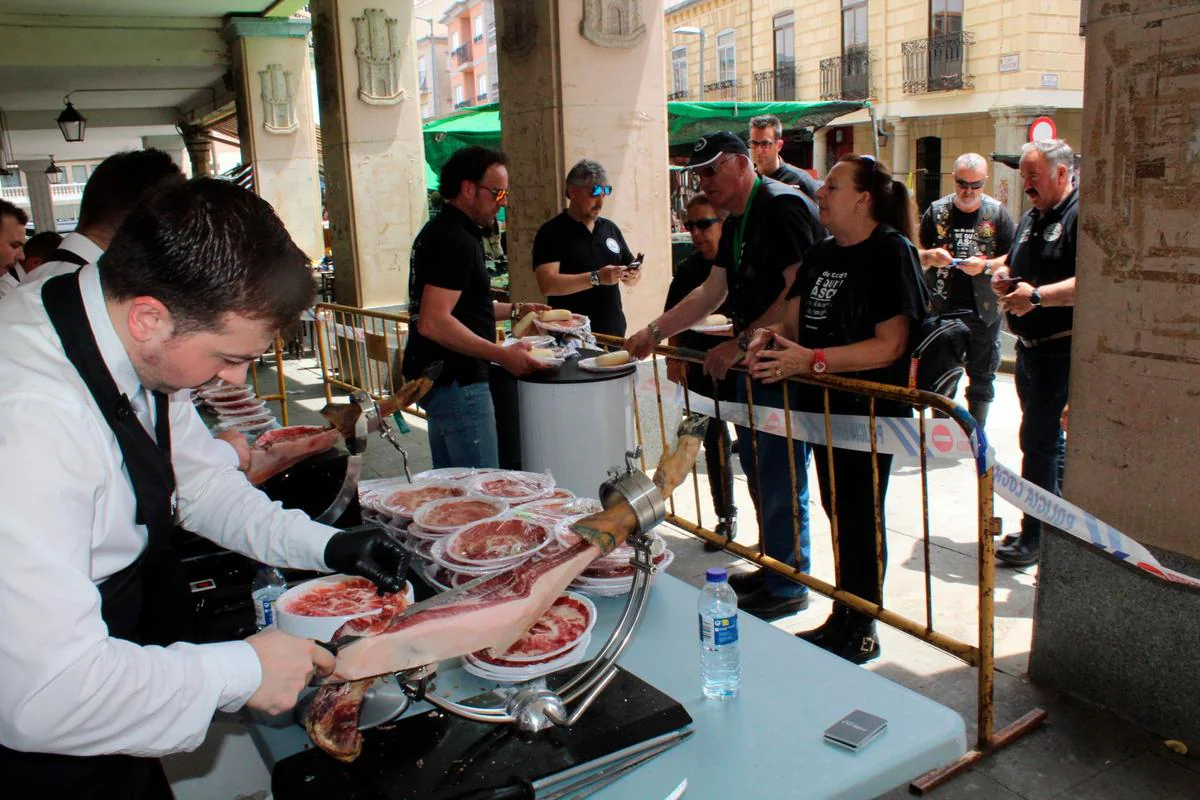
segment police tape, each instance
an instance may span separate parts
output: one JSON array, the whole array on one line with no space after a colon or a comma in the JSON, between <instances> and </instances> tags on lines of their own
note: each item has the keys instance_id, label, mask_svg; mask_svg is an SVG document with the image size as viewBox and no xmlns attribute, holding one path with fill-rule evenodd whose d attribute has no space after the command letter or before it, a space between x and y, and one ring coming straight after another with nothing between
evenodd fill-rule
<instances>
[{"instance_id":1,"label":"police tape","mask_svg":"<svg viewBox=\"0 0 1200 800\"><path fill-rule=\"evenodd\" d=\"M923 437L918 418L876 417L875 452L910 458L918 457L923 448L928 458L957 461L972 457L979 475L993 466L995 493L1022 512L1094 546L1118 559L1167 581L1200 588L1200 579L1170 569L1160 564L1145 546L1087 512L1032 483L998 462L981 431L970 435L948 418L926 419ZM755 426L759 432L786 437L788 433L788 415L791 419L791 438L816 446L827 445L824 413L793 411L787 414L779 408L756 406L754 410ZM830 414L830 428L834 447L868 452L872 449L869 417ZM720 404L720 419L749 428L749 405L724 400ZM715 417L717 410L711 398L686 390L686 403L691 411ZM683 388L677 386L677 405L684 407ZM970 418L966 411L960 408L955 415Z\"/></svg>"}]
</instances>

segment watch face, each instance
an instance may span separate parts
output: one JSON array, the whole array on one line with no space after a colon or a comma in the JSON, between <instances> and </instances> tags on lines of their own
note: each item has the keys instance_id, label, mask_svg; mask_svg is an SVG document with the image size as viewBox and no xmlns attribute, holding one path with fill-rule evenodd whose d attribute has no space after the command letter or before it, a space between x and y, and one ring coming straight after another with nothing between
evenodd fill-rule
<instances>
[{"instance_id":1,"label":"watch face","mask_svg":"<svg viewBox=\"0 0 1200 800\"><path fill-rule=\"evenodd\" d=\"M820 374L826 372L827 364L823 361L814 361L811 368L813 373Z\"/></svg>"}]
</instances>

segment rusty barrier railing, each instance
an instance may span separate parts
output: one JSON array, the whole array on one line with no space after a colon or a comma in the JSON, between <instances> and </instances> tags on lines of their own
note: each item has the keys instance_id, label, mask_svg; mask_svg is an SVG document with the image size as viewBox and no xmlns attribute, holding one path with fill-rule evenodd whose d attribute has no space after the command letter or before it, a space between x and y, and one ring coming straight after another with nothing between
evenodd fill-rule
<instances>
[{"instance_id":1,"label":"rusty barrier railing","mask_svg":"<svg viewBox=\"0 0 1200 800\"><path fill-rule=\"evenodd\" d=\"M289 425L289 411L288 407L284 361L283 357L284 345L283 340L277 335L274 342L277 385L275 391L264 393L264 387L259 376L257 359L251 363L250 378L256 397L267 402L280 402L280 422L285 427Z\"/></svg>"},{"instance_id":2,"label":"rusty barrier railing","mask_svg":"<svg viewBox=\"0 0 1200 800\"><path fill-rule=\"evenodd\" d=\"M978 606L978 640L973 645L935 630L930 552L929 490L926 457L926 409L942 413L970 435L977 425L964 409L941 395L907 388L829 376L787 379L789 383L816 385L823 391L826 446L813 445L813 458L820 458L823 448L830 467L830 518L834 560L835 584L824 581L765 555L760 503L755 504L760 517L758 551L725 538L695 521L678 516L673 498L669 502L668 521L688 533L724 548L727 552L784 576L853 609L911 635L975 667L978 672L977 705L977 734L975 747L953 763L918 778L909 787L919 795L947 781L987 755L1002 748L1042 723L1048 714L1036 708L997 732L995 725L994 680L994 636L995 538L1000 532L1000 520L994 516L993 469L990 465L977 479ZM836 582L841 573L838 556L837 489L830 401L832 390L867 396L869 408L877 570L882 601L883 549L884 536L876 430L876 400L904 403L918 410L925 607L924 621L914 620L842 589ZM783 413L788 451L795 553L800 551L800 528L792 425L790 391L782 391ZM666 449L662 386L657 362L666 357L699 364L698 353L660 345L651 357L659 426ZM752 382L744 371L738 370L735 378L746 382L753 462L759 465ZM637 444L644 444L636 390L633 394ZM620 338L596 336L601 346L616 350L624 344ZM693 466L692 479L698 514L701 506L698 470ZM721 399L714 397L714 420L721 421ZM691 413L691 403L684 391L684 412Z\"/></svg>"}]
</instances>

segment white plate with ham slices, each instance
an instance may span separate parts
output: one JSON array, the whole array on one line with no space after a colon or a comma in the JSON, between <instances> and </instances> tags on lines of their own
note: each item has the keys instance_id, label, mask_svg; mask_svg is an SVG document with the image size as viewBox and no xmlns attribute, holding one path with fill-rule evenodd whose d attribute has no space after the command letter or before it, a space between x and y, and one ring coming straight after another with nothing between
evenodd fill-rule
<instances>
[{"instance_id":1,"label":"white plate with ham slices","mask_svg":"<svg viewBox=\"0 0 1200 800\"><path fill-rule=\"evenodd\" d=\"M554 539L554 532L550 525L539 521L509 516L482 521L470 525L453 534L446 540L444 552L446 558L476 568L494 567L530 558Z\"/></svg>"},{"instance_id":2,"label":"white plate with ham slices","mask_svg":"<svg viewBox=\"0 0 1200 800\"><path fill-rule=\"evenodd\" d=\"M253 416L228 418L218 425L218 430L227 430L232 429L244 433L250 433L274 427L278 424L273 416L269 414L261 414Z\"/></svg>"},{"instance_id":3,"label":"white plate with ham slices","mask_svg":"<svg viewBox=\"0 0 1200 800\"><path fill-rule=\"evenodd\" d=\"M382 495L381 499L377 500L378 507L394 516L409 519L424 505L441 499L466 496L468 489L458 483L447 481L434 481L430 482L407 484Z\"/></svg>"},{"instance_id":4,"label":"white plate with ham slices","mask_svg":"<svg viewBox=\"0 0 1200 800\"><path fill-rule=\"evenodd\" d=\"M315 436L330 434L334 429L330 427L316 426L305 426L301 425L280 428L264 432L255 441L254 446L258 448L266 448L286 441L290 442Z\"/></svg>"},{"instance_id":5,"label":"white plate with ham slices","mask_svg":"<svg viewBox=\"0 0 1200 800\"><path fill-rule=\"evenodd\" d=\"M445 498L425 504L414 513L413 520L422 530L431 534L449 534L474 523L497 517L508 511L508 504L502 500L478 495L466 495L462 497Z\"/></svg>"},{"instance_id":6,"label":"white plate with ham slices","mask_svg":"<svg viewBox=\"0 0 1200 800\"><path fill-rule=\"evenodd\" d=\"M412 603L414 597L412 584L406 582L405 591L378 596L374 582L362 577L339 574L317 578L297 585L281 595L276 605L278 627L283 631L300 637L328 641L347 621L384 614L389 618Z\"/></svg>"},{"instance_id":7,"label":"white plate with ham slices","mask_svg":"<svg viewBox=\"0 0 1200 800\"><path fill-rule=\"evenodd\" d=\"M586 651L597 616L595 605L587 597L569 592L557 599L529 631L502 654L480 651L463 656L464 669L480 677L501 682L520 682L534 679L577 663Z\"/></svg>"},{"instance_id":8,"label":"white plate with ham slices","mask_svg":"<svg viewBox=\"0 0 1200 800\"><path fill-rule=\"evenodd\" d=\"M441 481L455 482L459 481L468 482L482 475L500 471L492 468L476 468L448 467L427 470L417 474L413 478L414 483L420 482Z\"/></svg>"},{"instance_id":9,"label":"white plate with ham slices","mask_svg":"<svg viewBox=\"0 0 1200 800\"><path fill-rule=\"evenodd\" d=\"M548 496L554 488L554 478L548 474L516 471L501 471L478 476L471 484L473 493L503 500L511 505L533 501Z\"/></svg>"}]
</instances>

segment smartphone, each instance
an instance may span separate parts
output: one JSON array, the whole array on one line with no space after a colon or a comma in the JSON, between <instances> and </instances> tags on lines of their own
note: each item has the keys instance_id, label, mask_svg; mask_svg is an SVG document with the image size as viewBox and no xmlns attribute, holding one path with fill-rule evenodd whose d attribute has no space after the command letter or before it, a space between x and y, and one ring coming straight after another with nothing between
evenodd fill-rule
<instances>
[{"instance_id":1,"label":"smartphone","mask_svg":"<svg viewBox=\"0 0 1200 800\"><path fill-rule=\"evenodd\" d=\"M626 270L638 270L641 268L644 258L644 253L638 253L630 264L626 265Z\"/></svg>"},{"instance_id":2,"label":"smartphone","mask_svg":"<svg viewBox=\"0 0 1200 800\"><path fill-rule=\"evenodd\" d=\"M952 259L948 267L953 268L957 268L968 259L961 258L952 258Z\"/></svg>"}]
</instances>

